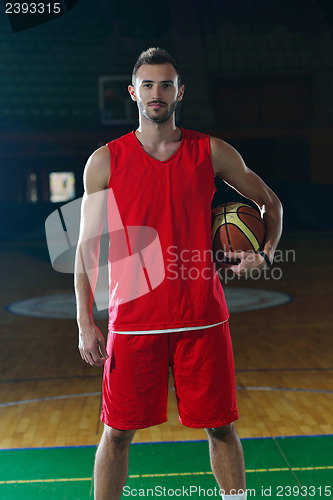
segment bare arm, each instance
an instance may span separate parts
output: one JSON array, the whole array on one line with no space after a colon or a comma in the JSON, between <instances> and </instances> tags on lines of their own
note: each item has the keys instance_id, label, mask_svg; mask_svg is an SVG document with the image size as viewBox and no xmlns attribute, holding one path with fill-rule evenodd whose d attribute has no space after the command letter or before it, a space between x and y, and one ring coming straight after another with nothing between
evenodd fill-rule
<instances>
[{"instance_id":1,"label":"bare arm","mask_svg":"<svg viewBox=\"0 0 333 500\"><path fill-rule=\"evenodd\" d=\"M282 206L280 200L276 195L264 182L261 178L246 166L241 156L232 146L220 139L211 137L210 141L211 149L211 156L215 174L242 195L256 203L262 213L266 227L266 232L264 246L263 250L272 264L274 253L280 239L282 230ZM264 258L258 254L257 260L252 267L260 268L265 266ZM249 270L240 265L240 270Z\"/></svg>"},{"instance_id":2,"label":"bare arm","mask_svg":"<svg viewBox=\"0 0 333 500\"><path fill-rule=\"evenodd\" d=\"M93 298L98 274L99 252L99 241L105 218L105 210L109 173L109 155L107 147L103 146L93 153L88 160L84 172L84 184L85 192L82 200L80 230L75 262L75 276L74 281L77 309L77 320L79 331L79 348L82 359L92 365L99 366L103 365L108 356L106 352L104 337L94 323L92 312Z\"/></svg>"}]
</instances>

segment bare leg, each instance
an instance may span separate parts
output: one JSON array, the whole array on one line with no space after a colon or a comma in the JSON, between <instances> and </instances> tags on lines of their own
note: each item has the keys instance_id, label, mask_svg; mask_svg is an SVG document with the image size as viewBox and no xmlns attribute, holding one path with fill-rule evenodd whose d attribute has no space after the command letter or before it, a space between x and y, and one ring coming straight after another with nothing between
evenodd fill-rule
<instances>
[{"instance_id":1,"label":"bare leg","mask_svg":"<svg viewBox=\"0 0 333 500\"><path fill-rule=\"evenodd\" d=\"M135 434L135 430L126 431L118 430L105 425L103 434L95 457L94 482L95 500L120 500L128 475L129 455L129 450L130 444Z\"/></svg>"},{"instance_id":2,"label":"bare leg","mask_svg":"<svg viewBox=\"0 0 333 500\"><path fill-rule=\"evenodd\" d=\"M224 490L226 495L235 494L246 490L245 475L245 469L243 451L240 440L236 432L234 424L233 423L223 427L209 429L205 429L208 435L209 443L210 460L213 473L221 489Z\"/></svg>"}]
</instances>

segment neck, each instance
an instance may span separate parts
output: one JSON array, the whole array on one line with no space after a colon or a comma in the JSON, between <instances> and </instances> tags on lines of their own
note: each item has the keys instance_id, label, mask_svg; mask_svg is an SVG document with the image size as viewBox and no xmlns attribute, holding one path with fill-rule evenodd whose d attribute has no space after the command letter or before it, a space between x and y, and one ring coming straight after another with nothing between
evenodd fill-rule
<instances>
[{"instance_id":1,"label":"neck","mask_svg":"<svg viewBox=\"0 0 333 500\"><path fill-rule=\"evenodd\" d=\"M179 140L180 136L180 129L176 127L174 114L172 114L167 122L161 124L152 122L148 120L140 114L139 117L139 126L136 131L136 135L142 144L146 144L155 145L163 143L168 143L173 142Z\"/></svg>"}]
</instances>

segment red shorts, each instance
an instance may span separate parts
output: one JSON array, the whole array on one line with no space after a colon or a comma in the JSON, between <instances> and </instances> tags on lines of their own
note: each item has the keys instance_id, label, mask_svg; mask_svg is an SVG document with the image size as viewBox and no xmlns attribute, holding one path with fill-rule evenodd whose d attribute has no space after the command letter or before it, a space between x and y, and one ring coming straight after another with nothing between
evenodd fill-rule
<instances>
[{"instance_id":1,"label":"red shorts","mask_svg":"<svg viewBox=\"0 0 333 500\"><path fill-rule=\"evenodd\" d=\"M108 426L122 430L132 430L153 426L167 421L167 410L169 365L173 373L180 423L188 427L199 428L207 428L224 426L238 419L235 389L234 359L228 322L209 328L180 332L153 334L129 334L109 333L107 350L110 356L104 367L103 390L103 399L101 419Z\"/></svg>"}]
</instances>

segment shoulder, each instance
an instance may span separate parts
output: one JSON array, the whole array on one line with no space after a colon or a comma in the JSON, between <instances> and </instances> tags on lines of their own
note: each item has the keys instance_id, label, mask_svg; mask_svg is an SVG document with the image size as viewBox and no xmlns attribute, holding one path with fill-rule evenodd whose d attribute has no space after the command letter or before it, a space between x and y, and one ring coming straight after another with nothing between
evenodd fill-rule
<instances>
[{"instance_id":1,"label":"shoulder","mask_svg":"<svg viewBox=\"0 0 333 500\"><path fill-rule=\"evenodd\" d=\"M210 146L212 154L222 154L224 157L235 158L240 156L237 150L231 145L225 141L221 139L216 137L210 136Z\"/></svg>"},{"instance_id":2,"label":"shoulder","mask_svg":"<svg viewBox=\"0 0 333 500\"><path fill-rule=\"evenodd\" d=\"M189 141L207 141L208 138L209 140L209 135L204 133L189 129L186 129L182 128L182 132L184 133L184 137Z\"/></svg>"},{"instance_id":3,"label":"shoulder","mask_svg":"<svg viewBox=\"0 0 333 500\"><path fill-rule=\"evenodd\" d=\"M187 129L184 131L186 134L186 138L191 141L203 144L204 146L208 145L207 146L210 151L212 158L222 159L224 160L239 159L240 155L235 148L225 141L219 138L211 136L209 134Z\"/></svg>"},{"instance_id":4,"label":"shoulder","mask_svg":"<svg viewBox=\"0 0 333 500\"><path fill-rule=\"evenodd\" d=\"M106 145L109 149L111 153L119 148L126 147L129 145L133 144L133 140L135 137L134 131L132 131L107 143L107 145Z\"/></svg>"},{"instance_id":5,"label":"shoulder","mask_svg":"<svg viewBox=\"0 0 333 500\"><path fill-rule=\"evenodd\" d=\"M206 155L210 155L210 136L205 133L193 130L187 129L182 129L184 137L184 141L191 151L193 155L199 154L204 152Z\"/></svg>"},{"instance_id":6,"label":"shoulder","mask_svg":"<svg viewBox=\"0 0 333 500\"><path fill-rule=\"evenodd\" d=\"M88 159L85 167L84 174L84 181L85 189L88 193L98 191L107 188L109 183L110 171L110 156L108 146L104 145L93 152Z\"/></svg>"},{"instance_id":7,"label":"shoulder","mask_svg":"<svg viewBox=\"0 0 333 500\"><path fill-rule=\"evenodd\" d=\"M214 170L215 174L222 174L225 170L230 168L244 166L244 162L241 156L237 150L231 145L225 141L219 138L210 136L210 143L211 157Z\"/></svg>"}]
</instances>

